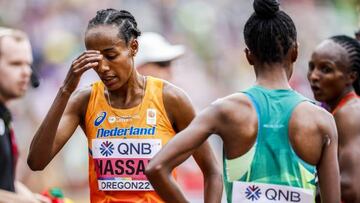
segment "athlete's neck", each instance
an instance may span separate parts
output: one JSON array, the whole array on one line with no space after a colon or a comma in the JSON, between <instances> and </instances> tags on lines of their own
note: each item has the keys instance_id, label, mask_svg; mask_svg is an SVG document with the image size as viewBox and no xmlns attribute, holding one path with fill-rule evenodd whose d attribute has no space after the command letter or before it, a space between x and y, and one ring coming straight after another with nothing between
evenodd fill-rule
<instances>
[{"instance_id":1,"label":"athlete's neck","mask_svg":"<svg viewBox=\"0 0 360 203\"><path fill-rule=\"evenodd\" d=\"M263 64L260 66L254 66L256 75L256 84L265 87L269 89L291 89L291 88L288 81L291 75L291 71L292 69L291 67L287 67L283 64L277 63L273 64Z\"/></svg>"},{"instance_id":2,"label":"athlete's neck","mask_svg":"<svg viewBox=\"0 0 360 203\"><path fill-rule=\"evenodd\" d=\"M120 88L116 90L108 92L111 103L112 106L118 108L130 108L135 106L141 103L145 93L145 89L146 83L145 78L146 77L139 74L134 70L131 74L127 82Z\"/></svg>"},{"instance_id":3,"label":"athlete's neck","mask_svg":"<svg viewBox=\"0 0 360 203\"><path fill-rule=\"evenodd\" d=\"M351 86L347 88L345 88L345 89L340 95L333 100L328 101L324 102L330 107L330 110L332 113L339 104L344 97L351 92L354 91L353 87Z\"/></svg>"}]
</instances>

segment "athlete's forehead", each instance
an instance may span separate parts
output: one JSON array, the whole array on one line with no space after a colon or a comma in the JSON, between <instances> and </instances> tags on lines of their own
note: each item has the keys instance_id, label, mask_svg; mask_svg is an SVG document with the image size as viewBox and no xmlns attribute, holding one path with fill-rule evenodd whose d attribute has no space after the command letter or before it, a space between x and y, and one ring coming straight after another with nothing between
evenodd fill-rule
<instances>
[{"instance_id":1,"label":"athlete's forehead","mask_svg":"<svg viewBox=\"0 0 360 203\"><path fill-rule=\"evenodd\" d=\"M115 46L121 46L126 47L126 45L125 40L119 37L119 30L117 26L115 25L101 25L88 29L85 35L85 45L88 50L97 50L102 51L108 49L110 49Z\"/></svg>"},{"instance_id":2,"label":"athlete's forehead","mask_svg":"<svg viewBox=\"0 0 360 203\"><path fill-rule=\"evenodd\" d=\"M320 61L318 62L324 61L322 62L328 61L333 63L337 65L344 66L350 63L348 55L346 49L339 44L331 40L325 40L317 46L312 55L312 61Z\"/></svg>"}]
</instances>

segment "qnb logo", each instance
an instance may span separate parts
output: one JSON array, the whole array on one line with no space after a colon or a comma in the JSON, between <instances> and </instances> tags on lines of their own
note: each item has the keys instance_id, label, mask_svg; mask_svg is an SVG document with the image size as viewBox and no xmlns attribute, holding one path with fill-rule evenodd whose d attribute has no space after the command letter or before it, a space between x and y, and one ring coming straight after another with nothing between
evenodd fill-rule
<instances>
[{"instance_id":1,"label":"qnb logo","mask_svg":"<svg viewBox=\"0 0 360 203\"><path fill-rule=\"evenodd\" d=\"M260 188L254 185L247 187L245 192L246 198L252 201L257 200L260 198L261 192Z\"/></svg>"},{"instance_id":2,"label":"qnb logo","mask_svg":"<svg viewBox=\"0 0 360 203\"><path fill-rule=\"evenodd\" d=\"M270 188L265 191L265 196L268 200L284 202L284 201L289 202L301 202L302 198L300 193L295 191L285 190Z\"/></svg>"},{"instance_id":3,"label":"qnb logo","mask_svg":"<svg viewBox=\"0 0 360 203\"><path fill-rule=\"evenodd\" d=\"M107 157L113 154L114 148L114 147L113 143L109 141L106 141L102 143L100 147L100 150L101 154Z\"/></svg>"},{"instance_id":4,"label":"qnb logo","mask_svg":"<svg viewBox=\"0 0 360 203\"><path fill-rule=\"evenodd\" d=\"M99 113L97 118L95 119L94 124L95 126L99 126L105 119L107 114L106 112L103 112Z\"/></svg>"}]
</instances>

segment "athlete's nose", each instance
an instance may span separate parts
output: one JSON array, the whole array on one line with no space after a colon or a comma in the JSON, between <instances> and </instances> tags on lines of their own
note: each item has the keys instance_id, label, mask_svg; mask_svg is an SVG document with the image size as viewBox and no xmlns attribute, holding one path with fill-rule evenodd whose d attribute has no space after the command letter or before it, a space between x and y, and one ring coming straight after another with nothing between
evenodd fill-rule
<instances>
[{"instance_id":1,"label":"athlete's nose","mask_svg":"<svg viewBox=\"0 0 360 203\"><path fill-rule=\"evenodd\" d=\"M103 59L99 61L99 65L98 70L100 73L104 73L110 70L110 68L106 60L104 59Z\"/></svg>"},{"instance_id":2,"label":"athlete's nose","mask_svg":"<svg viewBox=\"0 0 360 203\"><path fill-rule=\"evenodd\" d=\"M317 68L312 68L314 69L309 69L308 72L307 76L309 81L312 82L310 81L315 81L319 80L319 72Z\"/></svg>"}]
</instances>

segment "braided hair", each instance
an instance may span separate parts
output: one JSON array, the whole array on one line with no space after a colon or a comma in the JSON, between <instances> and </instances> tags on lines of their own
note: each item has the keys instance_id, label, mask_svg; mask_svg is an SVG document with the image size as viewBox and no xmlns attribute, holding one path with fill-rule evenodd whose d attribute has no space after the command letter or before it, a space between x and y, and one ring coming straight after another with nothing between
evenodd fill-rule
<instances>
[{"instance_id":1,"label":"braided hair","mask_svg":"<svg viewBox=\"0 0 360 203\"><path fill-rule=\"evenodd\" d=\"M137 39L136 38L141 35L140 31L137 27L137 23L133 15L129 12L125 10L118 10L110 8L107 9L99 10L94 18L89 21L87 29L89 30L91 28L95 27L99 25L115 25L119 28L119 32L118 34L121 39L124 39L126 44L133 38Z\"/></svg>"},{"instance_id":2,"label":"braided hair","mask_svg":"<svg viewBox=\"0 0 360 203\"><path fill-rule=\"evenodd\" d=\"M279 4L277 0L254 0L253 6L255 11L245 24L244 33L245 42L250 51L263 63L270 63L281 62L287 54L289 50L295 43L297 39L297 32L294 24L291 18L284 12L279 9Z\"/></svg>"},{"instance_id":3,"label":"braided hair","mask_svg":"<svg viewBox=\"0 0 360 203\"><path fill-rule=\"evenodd\" d=\"M356 71L357 75L358 75L357 79L354 81L353 86L357 94L360 95L360 42L355 39L351 37L343 35L337 35L339 36L334 36L329 39L338 44L344 48L346 50L350 60L350 70L355 71Z\"/></svg>"}]
</instances>

